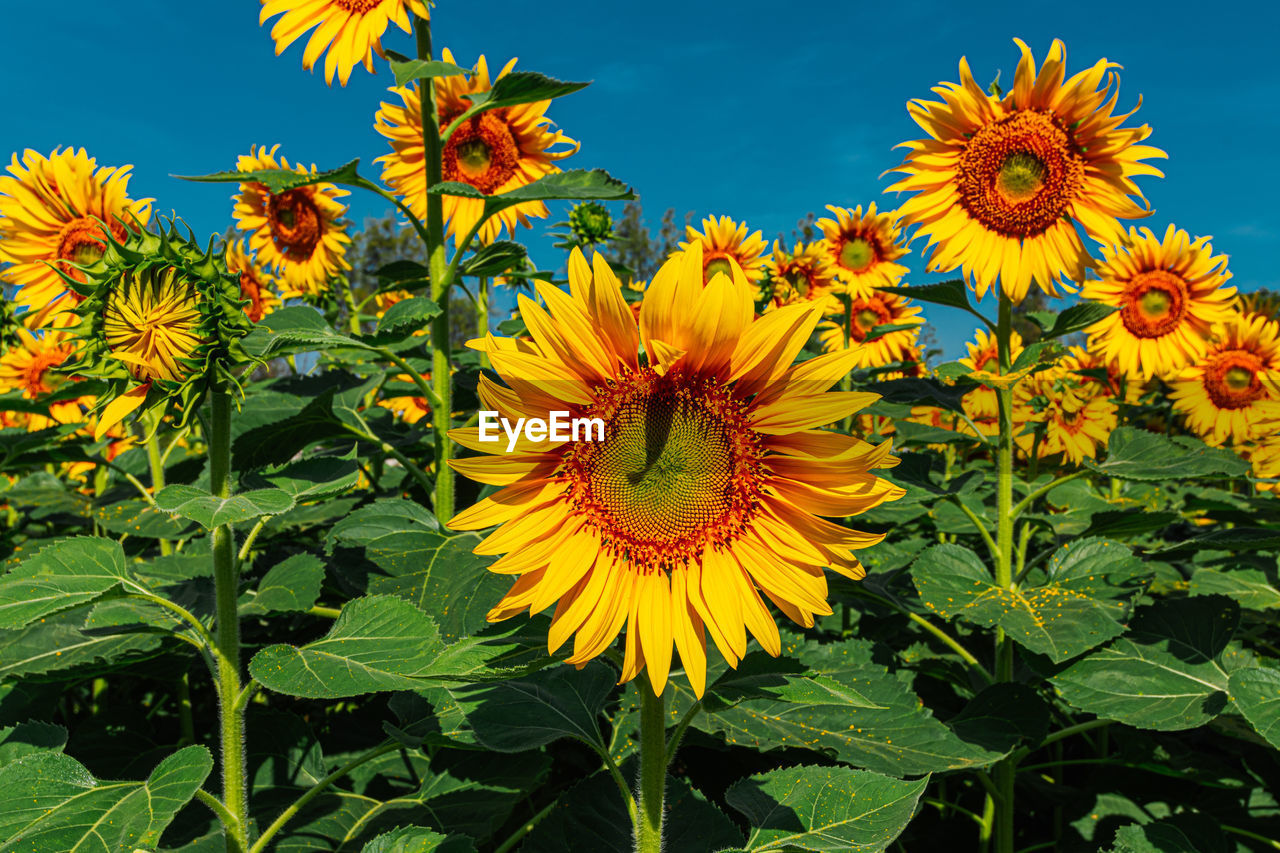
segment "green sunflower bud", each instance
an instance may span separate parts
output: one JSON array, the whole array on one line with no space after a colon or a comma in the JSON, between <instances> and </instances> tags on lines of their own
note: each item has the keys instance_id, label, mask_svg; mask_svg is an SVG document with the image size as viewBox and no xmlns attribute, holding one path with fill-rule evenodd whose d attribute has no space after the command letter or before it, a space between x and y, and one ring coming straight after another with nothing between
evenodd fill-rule
<instances>
[{"instance_id":1,"label":"green sunflower bud","mask_svg":"<svg viewBox=\"0 0 1280 853\"><path fill-rule=\"evenodd\" d=\"M580 245L591 245L606 243L613 237L613 226L612 219L606 207L598 202L582 202L574 205L569 214L569 226L573 236Z\"/></svg>"}]
</instances>

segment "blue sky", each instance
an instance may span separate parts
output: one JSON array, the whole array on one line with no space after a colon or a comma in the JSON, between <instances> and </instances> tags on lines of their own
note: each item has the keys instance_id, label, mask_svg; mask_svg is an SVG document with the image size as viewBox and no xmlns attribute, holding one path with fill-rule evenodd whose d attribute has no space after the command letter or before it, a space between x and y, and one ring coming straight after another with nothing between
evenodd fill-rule
<instances>
[{"instance_id":1,"label":"blue sky","mask_svg":"<svg viewBox=\"0 0 1280 853\"><path fill-rule=\"evenodd\" d=\"M1269 5L1164 3L1030 4L859 3L791 4L745 2L546 3L440 0L434 13L435 45L451 47L464 66L483 51L493 65L518 55L522 68L595 84L554 104L550 114L583 149L565 165L606 168L640 192L652 228L667 207L744 219L771 239L827 204L895 203L881 174L902 160L891 146L918 135L904 104L941 80L954 80L963 54L982 83L1001 70L1009 82L1018 56L1012 37L1021 36L1041 58L1053 37L1065 39L1070 73L1104 57L1122 63L1121 107L1145 99L1137 117L1155 128L1150 143L1167 150L1166 179L1145 179L1144 189L1156 212L1145 223L1160 233L1170 221L1197 235L1213 234L1215 250L1229 254L1238 287L1280 286L1275 264L1280 173L1270 162L1272 141L1280 137L1277 89ZM386 150L371 118L392 79L383 67L375 77L358 68L345 90L301 69L302 41L278 58L251 0L208 2L64 0L56 5L57 27L50 30L50 7L22 2L4 10L7 31L25 36L6 40L5 120L0 124L0 154L70 145L86 147L101 164L134 164L133 197L155 197L157 212L177 211L201 234L220 232L230 224L229 186L184 183L169 176L225 170L253 143L282 144L282 154L327 168L360 156L366 175L377 176L372 160ZM974 327L957 313L926 307L950 357ZM352 194L352 221L385 212L384 201ZM535 256L544 266L556 263L538 225L532 234ZM411 38L396 34L387 45L411 53ZM918 252L908 264L922 270Z\"/></svg>"}]
</instances>

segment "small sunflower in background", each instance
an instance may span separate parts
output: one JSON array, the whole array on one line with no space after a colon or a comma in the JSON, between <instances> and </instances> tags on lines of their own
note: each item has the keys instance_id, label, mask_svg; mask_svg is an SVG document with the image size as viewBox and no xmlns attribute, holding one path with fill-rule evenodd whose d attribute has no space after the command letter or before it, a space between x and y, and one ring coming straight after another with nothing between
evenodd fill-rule
<instances>
[{"instance_id":1,"label":"small sunflower in background","mask_svg":"<svg viewBox=\"0 0 1280 853\"><path fill-rule=\"evenodd\" d=\"M681 259L697 245L703 264L703 279L706 284L718 273L733 277L735 268L754 289L764 279L766 243L759 230L751 234L746 224L736 222L728 216L704 218L701 231L690 225L686 225L686 240L679 243L679 249L671 254L672 259Z\"/></svg>"},{"instance_id":2,"label":"small sunflower in background","mask_svg":"<svg viewBox=\"0 0 1280 853\"><path fill-rule=\"evenodd\" d=\"M173 222L165 233L132 233L123 244L111 239L105 254L92 265L79 267L86 281L64 280L84 298L74 309L80 320L72 331L76 349L63 368L72 374L106 380L109 390L96 400L94 436L100 439L137 410L171 410L183 425L193 417L207 390L213 386L239 387L238 367L249 360L239 341L253 327L245 313L238 280L228 273L221 257L210 248L203 250L189 239L179 236Z\"/></svg>"},{"instance_id":3,"label":"small sunflower in background","mask_svg":"<svg viewBox=\"0 0 1280 853\"><path fill-rule=\"evenodd\" d=\"M1124 243L1103 248L1103 261L1097 268L1098 279L1084 283L1081 297L1120 308L1089 328L1089 350L1108 362L1113 362L1123 374L1146 378L1171 374L1203 358L1216 326L1232 321L1235 314L1236 289L1225 284L1231 278L1225 254L1214 256L1208 236L1192 241L1186 231L1169 226L1161 239L1148 229L1131 229Z\"/></svg>"},{"instance_id":4,"label":"small sunflower in background","mask_svg":"<svg viewBox=\"0 0 1280 853\"><path fill-rule=\"evenodd\" d=\"M816 225L824 234L822 245L833 268L839 290L853 296L869 296L875 288L896 286L909 270L895 261L910 252L903 240L896 211L877 212L875 202L867 206L865 214L861 205L852 209L827 205L834 218L817 219Z\"/></svg>"},{"instance_id":5,"label":"small sunflower in background","mask_svg":"<svg viewBox=\"0 0 1280 853\"><path fill-rule=\"evenodd\" d=\"M345 256L350 241L342 217L347 208L336 199L348 196L349 192L329 183L316 183L272 194L261 182L240 183L240 191L235 197L233 214L239 230L247 233L249 246L260 263L282 277L284 297L305 296L315 298L323 296L329 280L351 268ZM304 175L317 173L314 165L308 170L299 163L291 167L285 157L276 155L279 144L269 150L265 147L252 147L250 153L238 157L237 170L243 172L280 169L292 170Z\"/></svg>"},{"instance_id":6,"label":"small sunflower in background","mask_svg":"<svg viewBox=\"0 0 1280 853\"><path fill-rule=\"evenodd\" d=\"M1220 337L1210 344L1203 357L1168 380L1174 410L1183 414L1188 428L1211 445L1240 444L1260 439L1280 429L1280 322L1255 314L1237 313L1221 330Z\"/></svg>"},{"instance_id":7,"label":"small sunflower in background","mask_svg":"<svg viewBox=\"0 0 1280 853\"><path fill-rule=\"evenodd\" d=\"M429 4L420 0L263 0L259 16L260 27L273 17L280 16L271 29L277 57L307 32L314 29L307 43L303 57L303 68L310 71L321 55L325 56L324 70L327 84L331 86L336 73L342 87L346 85L355 67L362 63L370 74L374 72L373 55L384 56L381 39L389 25L393 23L406 33L412 32L410 14L429 19Z\"/></svg>"},{"instance_id":8,"label":"small sunflower in background","mask_svg":"<svg viewBox=\"0 0 1280 853\"><path fill-rule=\"evenodd\" d=\"M1280 430L1278 430L1245 447L1243 455L1251 464L1254 477L1269 480L1280 480ZM1280 494L1280 482L1259 482L1255 484L1258 491L1266 491Z\"/></svg>"},{"instance_id":9,"label":"small sunflower in background","mask_svg":"<svg viewBox=\"0 0 1280 853\"><path fill-rule=\"evenodd\" d=\"M545 114L550 100L485 111L464 121L451 135L442 152L442 179L468 184L487 196L508 192L560 171L555 162L578 152L580 145L559 131L550 129L552 122ZM375 116L375 129L389 140L393 151L374 160L382 165L382 180L400 196L418 219L426 220L426 184L419 86L393 87L388 91L400 98L401 105L382 102ZM481 55L472 74L435 78L435 95L442 130L473 105L465 96L488 92L492 87L486 59ZM539 200L511 206L486 221L477 234L485 244L498 239L504 230L513 235L517 224L528 227L530 218L547 218L549 208ZM445 195L442 202L447 234L459 243L483 214L484 199ZM513 58L500 70L498 80L510 73L517 61ZM454 63L453 54L446 48L442 53L443 61Z\"/></svg>"},{"instance_id":10,"label":"small sunflower in background","mask_svg":"<svg viewBox=\"0 0 1280 853\"><path fill-rule=\"evenodd\" d=\"M225 259L228 271L239 280L241 299L247 303L244 309L250 322L256 323L280 306L281 300L276 291L276 282L274 276L265 268L259 265L245 251L241 239L228 244Z\"/></svg>"},{"instance_id":11,"label":"small sunflower in background","mask_svg":"<svg viewBox=\"0 0 1280 853\"><path fill-rule=\"evenodd\" d=\"M1096 353L1079 346L1072 346L1059 363L1077 381L1092 389L1092 393L1102 393L1114 400L1128 404L1137 403L1143 394L1146 383L1132 375L1122 373L1114 360L1108 360Z\"/></svg>"},{"instance_id":12,"label":"small sunflower in background","mask_svg":"<svg viewBox=\"0 0 1280 853\"><path fill-rule=\"evenodd\" d=\"M1062 455L1064 459L1077 466L1086 458L1096 458L1100 448L1105 448L1110 435L1118 426L1118 408L1099 385L1083 385L1065 368L1059 366L1027 376L1015 386L1013 396L1013 417L1018 447L1028 455L1034 452L1040 459Z\"/></svg>"},{"instance_id":13,"label":"small sunflower in background","mask_svg":"<svg viewBox=\"0 0 1280 853\"><path fill-rule=\"evenodd\" d=\"M5 272L6 279L18 288L13 300L47 320L79 298L74 292L60 302L68 292L63 275L83 282L83 275L76 267L96 261L105 251L104 225L117 240L124 240L128 229L145 227L151 215L151 199L133 200L126 194L132 167L101 167L84 149L56 149L47 157L33 150L25 149L21 162L14 153L7 175L0 175L0 261L12 264Z\"/></svg>"},{"instance_id":14,"label":"small sunflower in background","mask_svg":"<svg viewBox=\"0 0 1280 853\"><path fill-rule=\"evenodd\" d=\"M999 360L998 343L995 337L982 328L975 331L975 340L966 343L967 355L958 361L975 373L994 376L999 374ZM998 396L996 390L985 385L977 385L967 392L962 399L962 406L965 412L975 423L984 428L984 434L994 434L999 428L990 433L985 433L985 425L998 424ZM1017 331L1011 330L1009 359L1011 365L1023 351L1023 339Z\"/></svg>"},{"instance_id":15,"label":"small sunflower in background","mask_svg":"<svg viewBox=\"0 0 1280 853\"><path fill-rule=\"evenodd\" d=\"M19 326L15 331L15 342L0 355L0 393L20 392L25 400L38 401L61 390L70 379L58 370L71 355L74 347L66 328L52 328L41 331L35 331ZM61 397L48 402L48 415L30 413L24 425L31 431L43 429L56 424L75 424L85 420L85 408L80 398ZM91 406L92 398L85 398Z\"/></svg>"},{"instance_id":16,"label":"small sunflower in background","mask_svg":"<svg viewBox=\"0 0 1280 853\"><path fill-rule=\"evenodd\" d=\"M789 254L778 239L773 245L772 255L764 259L763 267L770 283L769 304L774 307L805 301L819 303L825 315L841 309L841 304L834 294L834 269L820 242L806 244L798 242Z\"/></svg>"},{"instance_id":17,"label":"small sunflower in background","mask_svg":"<svg viewBox=\"0 0 1280 853\"><path fill-rule=\"evenodd\" d=\"M448 522L454 530L477 530L500 525L475 548L478 554L503 555L489 569L517 577L512 588L487 616L492 622L554 608L548 643L552 653L574 636L569 663L580 666L605 651L625 625L623 682L645 671L655 693L662 694L672 666L673 644L696 695L705 690L707 633L733 667L746 653L748 630L772 656L781 653L780 637L766 599L797 623L811 628L815 615L828 614L826 568L856 580L866 574L855 553L884 538L836 525L820 516L852 516L904 494L872 471L895 464L888 441L877 446L822 428L875 401L876 394L830 391L855 360L847 351L793 364L820 317L817 307L798 303L756 316L750 286L740 268L705 283L701 244L695 243L679 258L667 260L645 292L638 323L622 295L621 285L598 253L591 267L576 249L569 260L569 293L539 281L536 287L547 308L522 295L519 306L532 335L528 340L489 337L470 344L487 353L505 388L482 375L478 390L483 406L507 417L547 417L552 410L602 422L601 440L519 440L511 454L482 440L478 426L452 430L454 440L481 455L450 461L462 475L502 488Z\"/></svg>"},{"instance_id":18,"label":"small sunflower in background","mask_svg":"<svg viewBox=\"0 0 1280 853\"><path fill-rule=\"evenodd\" d=\"M406 423L415 424L424 418L430 415L431 408L426 398L412 393L384 397L378 401L376 405L389 410L398 418ZM406 374L400 374L395 376L393 381L407 388L414 389L411 378Z\"/></svg>"},{"instance_id":19,"label":"small sunflower in background","mask_svg":"<svg viewBox=\"0 0 1280 853\"><path fill-rule=\"evenodd\" d=\"M916 193L899 207L905 223L918 226L932 248L926 269L945 273L960 268L980 299L998 281L1003 292L1016 303L1023 300L1033 281L1048 295L1074 289L1067 280L1081 282L1091 261L1076 226L1101 243L1116 243L1124 237L1119 220L1147 217L1151 212L1133 178L1140 175L1164 176L1143 160L1167 156L1157 148L1141 144L1151 133L1149 126L1122 127L1129 115L1112 114L1119 95L1115 64L1102 59L1086 70L1066 79L1064 44L1055 39L1037 74L1033 53L1023 41L1014 39L1021 52L1012 89L1001 97L989 94L976 83L964 58L959 64L960 83L943 83L936 89L943 101L912 100L907 111L929 137L900 144L909 151L897 172L905 176L886 190Z\"/></svg>"},{"instance_id":20,"label":"small sunflower in background","mask_svg":"<svg viewBox=\"0 0 1280 853\"><path fill-rule=\"evenodd\" d=\"M854 353L854 366L858 368L879 367L901 361L913 361L920 355L916 345L923 320L920 307L905 297L886 291L871 290L864 296L850 296L846 315L832 321L823 321L817 329L824 352L834 352L846 349ZM877 326L908 325L912 328L889 331L869 340L869 335Z\"/></svg>"}]
</instances>

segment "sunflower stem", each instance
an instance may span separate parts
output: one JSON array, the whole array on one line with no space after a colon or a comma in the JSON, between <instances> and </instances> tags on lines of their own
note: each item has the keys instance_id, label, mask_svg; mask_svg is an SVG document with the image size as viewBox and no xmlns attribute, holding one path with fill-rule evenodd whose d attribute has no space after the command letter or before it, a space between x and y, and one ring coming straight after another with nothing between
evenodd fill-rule
<instances>
[{"instance_id":1,"label":"sunflower stem","mask_svg":"<svg viewBox=\"0 0 1280 853\"><path fill-rule=\"evenodd\" d=\"M666 778L665 705L663 697L654 695L651 685L645 684L640 687L641 698L640 743L639 818L635 826L636 853L662 853L663 838L664 791Z\"/></svg>"},{"instance_id":2,"label":"sunflower stem","mask_svg":"<svg viewBox=\"0 0 1280 853\"><path fill-rule=\"evenodd\" d=\"M447 432L451 429L452 406L449 296L451 280L444 242L443 198L429 191L442 180L442 144L433 78L420 80L420 99L426 194L426 228L431 297L440 307L440 312L432 323L431 338L432 360L432 380L439 405L432 409L435 452L435 515L446 523L454 514L454 475L448 463L452 454L452 444ZM432 41L429 21L416 16L414 26L418 60L432 60Z\"/></svg>"},{"instance_id":3,"label":"sunflower stem","mask_svg":"<svg viewBox=\"0 0 1280 853\"><path fill-rule=\"evenodd\" d=\"M244 720L243 709L236 704L241 692L239 620L237 606L239 582L232 525L225 524L212 529L212 549L216 604L215 631L218 699L220 712L221 764L223 787L223 804L234 822L225 826L226 850L230 853L243 853L249 849ZM211 393L211 414L208 437L210 492L221 499L230 497L231 413L232 399L222 387Z\"/></svg>"},{"instance_id":4,"label":"sunflower stem","mask_svg":"<svg viewBox=\"0 0 1280 853\"><path fill-rule=\"evenodd\" d=\"M997 390L1000 426L998 447L997 520L995 582L998 587L1010 590L1014 587L1013 568L1014 540L1012 388L1002 387ZM993 773L996 792L993 837L995 853L1014 853L1014 805L1016 760L1006 759L996 764ZM1008 296L1000 291L997 333L1000 373L1007 374L1011 367L1012 302ZM1013 678L1014 651L1012 640L997 626L995 678L997 682L1011 682Z\"/></svg>"},{"instance_id":5,"label":"sunflower stem","mask_svg":"<svg viewBox=\"0 0 1280 853\"><path fill-rule=\"evenodd\" d=\"M152 494L158 494L165 486L165 470L158 437L158 424L148 425L148 434L145 442L151 479ZM159 539L159 549L162 556L169 556L172 552L172 543L167 539ZM153 417L160 418L159 414Z\"/></svg>"}]
</instances>

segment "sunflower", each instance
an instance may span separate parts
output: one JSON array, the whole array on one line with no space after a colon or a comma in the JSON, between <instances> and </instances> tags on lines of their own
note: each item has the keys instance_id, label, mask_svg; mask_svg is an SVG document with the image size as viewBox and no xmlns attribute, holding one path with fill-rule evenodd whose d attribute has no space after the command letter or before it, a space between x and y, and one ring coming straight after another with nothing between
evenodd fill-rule
<instances>
[{"instance_id":1,"label":"sunflower","mask_svg":"<svg viewBox=\"0 0 1280 853\"><path fill-rule=\"evenodd\" d=\"M976 374L992 376L1000 374L998 342L995 336L982 329L977 329L974 341L966 343L967 356L958 360ZM981 427L984 421L994 419L998 422L998 403L996 390L981 384L964 394L962 402L965 413ZM1010 363L1014 363L1023 350L1023 340L1019 332L1010 330Z\"/></svg>"},{"instance_id":2,"label":"sunflower","mask_svg":"<svg viewBox=\"0 0 1280 853\"><path fill-rule=\"evenodd\" d=\"M173 221L164 233L133 233L123 245L110 236L108 251L93 265L84 267L85 282L64 279L84 299L73 309L80 321L72 331L76 347L65 368L74 375L91 376L107 381L107 391L96 400L94 438L101 438L136 410L172 406L184 425L193 416L210 385L239 388L237 365L248 360L239 340L253 328L244 312L239 283L226 269L220 254L204 250L178 235Z\"/></svg>"},{"instance_id":3,"label":"sunflower","mask_svg":"<svg viewBox=\"0 0 1280 853\"><path fill-rule=\"evenodd\" d=\"M55 328L37 332L20 327L16 331L17 342L0 356L0 393L20 392L26 400L39 400L59 390L69 379L57 371L73 352L73 344L64 328ZM31 413L24 425L28 430L35 431L57 424L70 424L84 421L84 410L81 399L56 399L50 402L48 416Z\"/></svg>"},{"instance_id":4,"label":"sunflower","mask_svg":"<svg viewBox=\"0 0 1280 853\"><path fill-rule=\"evenodd\" d=\"M377 402L378 406L389 410L401 420L410 424L415 424L430 414L431 408L426 398L421 396L407 395L397 395L382 399ZM412 382L411 378L406 374L401 374L394 377L397 382L408 384Z\"/></svg>"},{"instance_id":5,"label":"sunflower","mask_svg":"<svg viewBox=\"0 0 1280 853\"><path fill-rule=\"evenodd\" d=\"M834 269L841 290L855 296L869 296L874 288L896 286L908 270L895 261L909 252L902 239L897 212L877 212L875 203L870 203L864 215L862 206L852 209L827 205L835 218L821 218L815 223L824 233L823 247Z\"/></svg>"},{"instance_id":6,"label":"sunflower","mask_svg":"<svg viewBox=\"0 0 1280 853\"><path fill-rule=\"evenodd\" d=\"M346 85L356 65L362 63L370 74L374 72L373 53L384 56L380 40L391 22L407 33L411 32L410 12L426 20L429 16L428 5L420 0L264 0L259 17L260 26L280 14L270 33L277 57L306 32L314 28L303 54L303 68L310 71L321 54L325 54L325 81L331 86L336 72L342 86Z\"/></svg>"},{"instance_id":7,"label":"sunflower","mask_svg":"<svg viewBox=\"0 0 1280 853\"><path fill-rule=\"evenodd\" d=\"M1124 235L1117 218L1135 219L1151 213L1133 177L1163 174L1141 160L1166 156L1162 150L1138 144L1150 135L1150 127L1120 127L1131 114L1112 115L1119 93L1114 63L1103 60L1065 80L1065 48L1056 39L1037 75L1031 50L1020 40L1015 40L1022 53L1012 90L1002 97L991 96L975 82L965 59L960 61L961 84L945 83L935 90L943 101L914 100L907 106L910 115L930 137L901 144L910 151L897 171L906 175L887 190L917 192L899 208L905 223L918 226L932 248L927 269L946 272L960 267L980 299L999 278L1003 292L1016 303L1024 298L1033 279L1048 294L1057 295L1059 285L1072 290L1063 277L1081 281L1090 260L1075 226L1100 242L1116 242Z\"/></svg>"},{"instance_id":8,"label":"sunflower","mask_svg":"<svg viewBox=\"0 0 1280 853\"><path fill-rule=\"evenodd\" d=\"M242 241L238 240L228 245L225 259L229 272L239 279L241 299L248 304L244 305L245 314L251 322L256 323L280 306L281 301L275 290L276 283L274 277L267 269L258 265L244 250Z\"/></svg>"},{"instance_id":9,"label":"sunflower","mask_svg":"<svg viewBox=\"0 0 1280 853\"><path fill-rule=\"evenodd\" d=\"M1100 280L1084 283L1082 297L1120 308L1090 328L1089 349L1107 361L1114 361L1121 372L1146 378L1173 373L1204 357L1215 325L1233 319L1236 289L1225 285L1230 278L1225 255L1214 256L1207 236L1191 241L1187 233L1170 225L1161 241L1148 229L1131 229L1125 243L1104 248L1104 259L1097 272Z\"/></svg>"},{"instance_id":10,"label":"sunflower","mask_svg":"<svg viewBox=\"0 0 1280 853\"><path fill-rule=\"evenodd\" d=\"M239 229L248 233L248 241L257 261L274 272L283 274L285 297L322 295L327 281L351 267L345 256L350 241L341 218L347 208L336 200L350 194L330 183L312 184L273 194L261 182L240 183L240 192L235 197L234 216ZM237 168L242 172L272 169L292 170L302 174L316 174L315 165L308 170L299 163L291 167L285 157L276 157L277 145L271 148L253 147L249 154L239 156Z\"/></svg>"},{"instance_id":11,"label":"sunflower","mask_svg":"<svg viewBox=\"0 0 1280 853\"><path fill-rule=\"evenodd\" d=\"M1245 457L1251 464L1254 477L1270 480L1280 479L1280 431L1263 438L1246 448ZM1269 491L1280 495L1280 482L1259 482L1255 484L1258 491Z\"/></svg>"},{"instance_id":12,"label":"sunflower","mask_svg":"<svg viewBox=\"0 0 1280 853\"><path fill-rule=\"evenodd\" d=\"M485 454L451 463L465 476L503 488L450 520L454 530L473 530L502 525L476 547L477 554L505 554L490 569L518 577L510 591L487 616L492 622L555 606L548 641L553 652L577 633L569 663L581 666L606 649L626 624L623 682L645 669L655 692L661 694L670 672L673 642L695 693L702 695L706 672L706 631L731 666L746 654L746 630L772 655L780 654L779 634L764 597L800 625L812 626L814 615L830 614L824 568L856 580L866 574L854 553L883 539L818 517L854 515L904 493L870 470L895 464L888 442L876 446L816 427L841 419L877 399L875 394L828 391L855 361L852 352L833 353L792 366L820 316L814 306L798 303L756 317L749 284L740 270L704 285L701 245L694 242L681 259L666 262L647 289L638 325L607 262L597 253L592 269L576 249L569 262L570 294L539 281L536 286L549 311L526 297L519 298L531 341L489 338L471 344L486 352L508 388L480 378L481 405L511 420L568 411L569 417L600 420L591 436L519 440L509 455L474 426L450 432L460 444Z\"/></svg>"},{"instance_id":13,"label":"sunflower","mask_svg":"<svg viewBox=\"0 0 1280 853\"><path fill-rule=\"evenodd\" d=\"M896 362L914 360L918 355L916 343L923 320L920 316L921 308L906 298L889 292L870 290L864 295L846 297L848 306L842 306L841 312L845 316L839 321L824 321L818 326L819 338L825 352L834 352L848 348L855 353L854 367L863 368L879 367ZM868 336L875 327L888 325L909 325L913 328L892 330L868 341Z\"/></svg>"},{"instance_id":14,"label":"sunflower","mask_svg":"<svg viewBox=\"0 0 1280 853\"><path fill-rule=\"evenodd\" d=\"M1096 353L1073 345L1059 363L1078 381L1092 388L1093 393L1102 393L1114 400L1128 404L1136 403L1142 395L1145 383L1140 379L1121 373L1115 361L1108 361Z\"/></svg>"},{"instance_id":15,"label":"sunflower","mask_svg":"<svg viewBox=\"0 0 1280 853\"><path fill-rule=\"evenodd\" d=\"M466 183L486 195L505 193L560 171L554 162L576 153L581 145L558 131L550 131L551 120L545 116L550 100L485 111L459 124L442 151L442 179ZM416 84L411 87L392 87L389 91L401 98L402 106L382 102L375 118L375 129L390 141L392 153L379 157L383 181L402 197L417 218L426 219L426 188L422 134L420 91ZM435 94L440 124L443 129L473 105L465 96L488 92L492 87L486 60L481 55L471 75L435 78ZM511 206L486 221L478 233L482 243L498 239L504 229L513 234L517 224L529 227L529 217L545 218L549 209L539 200ZM448 234L460 245L467 232L483 215L484 199L445 195L442 204ZM498 75L499 80L511 71L517 60L511 59ZM455 61L447 48L442 55L446 63ZM570 147L553 151L551 147L562 144Z\"/></svg>"},{"instance_id":16,"label":"sunflower","mask_svg":"<svg viewBox=\"0 0 1280 853\"><path fill-rule=\"evenodd\" d=\"M797 242L791 253L786 252L780 240L776 240L770 257L764 259L763 267L770 283L770 299L773 307L804 301L820 303L825 315L841 310L841 304L834 294L834 268L819 242L805 244Z\"/></svg>"},{"instance_id":17,"label":"sunflower","mask_svg":"<svg viewBox=\"0 0 1280 853\"><path fill-rule=\"evenodd\" d=\"M4 273L7 280L18 287L14 301L32 311L45 310L45 317L54 316L50 308L68 291L58 272L83 282L85 276L74 266L90 264L104 253L103 222L117 239L125 239L126 224L144 226L149 221L151 199L131 200L126 192L132 166L98 168L96 160L80 149L55 150L47 157L27 148L20 163L15 153L8 169L9 175L0 176L0 261L12 264Z\"/></svg>"},{"instance_id":18,"label":"sunflower","mask_svg":"<svg viewBox=\"0 0 1280 853\"><path fill-rule=\"evenodd\" d=\"M1100 384L1085 384L1061 365L1029 376L1014 387L1013 412L1017 445L1027 454L1034 452L1041 458L1059 455L1079 466L1085 458L1096 458L1098 449L1106 446L1109 436L1117 427L1117 407ZM1041 425L1039 441L1036 437L1035 425Z\"/></svg>"},{"instance_id":19,"label":"sunflower","mask_svg":"<svg viewBox=\"0 0 1280 853\"><path fill-rule=\"evenodd\" d=\"M1211 344L1201 360L1169 379L1174 410L1184 414L1188 428L1212 445L1245 443L1275 432L1280 414L1280 322L1251 314L1237 314L1221 330L1221 336Z\"/></svg>"},{"instance_id":20,"label":"sunflower","mask_svg":"<svg viewBox=\"0 0 1280 853\"><path fill-rule=\"evenodd\" d=\"M765 269L764 255L767 246L759 231L749 234L748 226L744 223L739 224L727 216L705 218L702 222L703 231L699 231L690 225L686 226L686 241L679 243L679 249L671 254L673 259L680 259L692 250L693 245L699 246L704 267L703 272L704 283L708 283L718 272L732 277L735 269L739 270L753 288L763 280Z\"/></svg>"}]
</instances>

